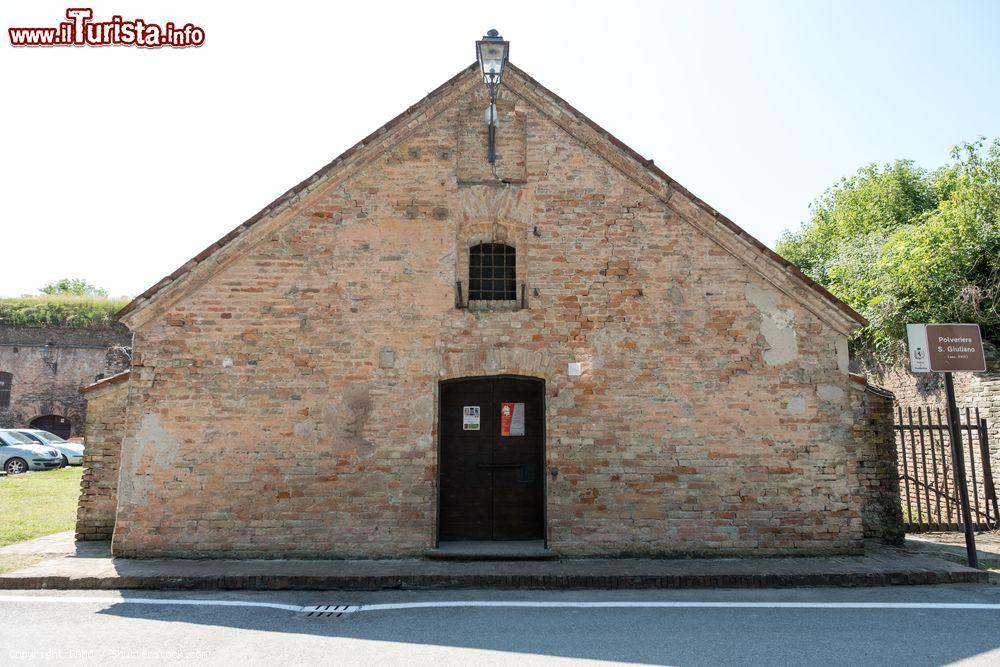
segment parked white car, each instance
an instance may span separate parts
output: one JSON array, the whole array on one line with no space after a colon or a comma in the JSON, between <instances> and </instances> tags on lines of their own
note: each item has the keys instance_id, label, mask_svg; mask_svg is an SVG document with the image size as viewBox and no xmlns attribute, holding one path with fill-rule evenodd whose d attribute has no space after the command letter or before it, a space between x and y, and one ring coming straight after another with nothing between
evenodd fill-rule
<instances>
[{"instance_id":1,"label":"parked white car","mask_svg":"<svg viewBox=\"0 0 1000 667\"><path fill-rule=\"evenodd\" d=\"M84 445L77 442L68 441L55 434L47 431L35 429L13 429L40 444L54 448L59 451L63 458L63 465L83 465L83 459Z\"/></svg>"},{"instance_id":2,"label":"parked white car","mask_svg":"<svg viewBox=\"0 0 1000 667\"><path fill-rule=\"evenodd\" d=\"M58 468L64 464L61 453L55 449L40 444L15 430L3 429L0 432L0 467L10 475L22 473L31 470L42 470Z\"/></svg>"}]
</instances>

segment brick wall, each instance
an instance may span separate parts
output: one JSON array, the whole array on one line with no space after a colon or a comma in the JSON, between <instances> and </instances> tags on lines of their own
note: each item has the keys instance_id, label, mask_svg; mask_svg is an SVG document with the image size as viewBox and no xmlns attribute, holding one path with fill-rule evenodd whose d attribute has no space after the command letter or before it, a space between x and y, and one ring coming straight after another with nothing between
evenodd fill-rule
<instances>
[{"instance_id":1,"label":"brick wall","mask_svg":"<svg viewBox=\"0 0 1000 667\"><path fill-rule=\"evenodd\" d=\"M900 499L896 441L893 426L893 397L890 392L869 384L862 378L854 376L856 380L851 394L856 417L854 435L860 456L859 476L862 500L862 518L865 537L879 539L891 544L901 544L904 537L903 518Z\"/></svg>"},{"instance_id":2,"label":"brick wall","mask_svg":"<svg viewBox=\"0 0 1000 667\"><path fill-rule=\"evenodd\" d=\"M76 525L76 540L110 540L113 532L117 500L118 477L121 443L124 430L128 388L127 371L88 387L84 392L87 401L86 426L85 430L86 440L83 465L84 469Z\"/></svg>"},{"instance_id":3,"label":"brick wall","mask_svg":"<svg viewBox=\"0 0 1000 667\"><path fill-rule=\"evenodd\" d=\"M0 409L0 427L28 427L31 420L42 415L59 415L69 420L73 436L83 435L86 404L78 389L102 377L112 375L128 367L129 360L123 349L131 346L131 334L122 327L85 329L79 328L0 326L0 370L12 373L11 403L8 409Z\"/></svg>"},{"instance_id":4,"label":"brick wall","mask_svg":"<svg viewBox=\"0 0 1000 667\"><path fill-rule=\"evenodd\" d=\"M447 104L429 101L397 143L373 145L338 177L316 185L300 202L238 240L225 260L207 259L159 300L125 319L135 331L136 351L113 548L116 554L141 556L394 557L418 555L436 542L437 404L440 379L517 373L545 380L546 536L552 549L569 556L857 552L862 540L859 462L844 332L829 323L835 308L808 301L811 291L779 270L771 283L760 274L773 266L745 244L725 246L717 239L732 233L679 190L653 195L641 167L626 173L612 165L623 160L605 136L566 133L567 112L514 72L505 81L502 136L508 127L523 128L524 144L501 144L520 163L497 171L521 177L506 183L461 169L486 155L485 143L472 141L466 112L480 115L487 102L471 72ZM518 247L518 278L526 286L528 308L456 309L455 282L468 286L463 254L482 238L507 239ZM582 364L582 376L567 375L569 361Z\"/></svg>"}]
</instances>

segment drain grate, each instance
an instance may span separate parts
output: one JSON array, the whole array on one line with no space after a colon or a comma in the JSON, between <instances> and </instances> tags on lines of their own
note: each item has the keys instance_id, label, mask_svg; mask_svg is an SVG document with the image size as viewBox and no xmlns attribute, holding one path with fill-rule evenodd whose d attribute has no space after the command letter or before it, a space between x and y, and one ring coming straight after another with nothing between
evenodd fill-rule
<instances>
[{"instance_id":1,"label":"drain grate","mask_svg":"<svg viewBox=\"0 0 1000 667\"><path fill-rule=\"evenodd\" d=\"M358 611L359 607L354 605L317 605L315 606L302 607L299 613L300 616L310 618L338 618L345 614L349 614Z\"/></svg>"}]
</instances>

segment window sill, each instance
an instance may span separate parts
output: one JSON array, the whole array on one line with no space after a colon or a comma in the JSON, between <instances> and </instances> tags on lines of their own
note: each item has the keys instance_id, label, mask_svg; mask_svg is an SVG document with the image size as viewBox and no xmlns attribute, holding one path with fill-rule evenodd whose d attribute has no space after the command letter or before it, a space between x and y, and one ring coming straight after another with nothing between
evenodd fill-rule
<instances>
[{"instance_id":1,"label":"window sill","mask_svg":"<svg viewBox=\"0 0 1000 667\"><path fill-rule=\"evenodd\" d=\"M521 310L521 304L516 300L470 300L465 309L474 312L500 312Z\"/></svg>"}]
</instances>

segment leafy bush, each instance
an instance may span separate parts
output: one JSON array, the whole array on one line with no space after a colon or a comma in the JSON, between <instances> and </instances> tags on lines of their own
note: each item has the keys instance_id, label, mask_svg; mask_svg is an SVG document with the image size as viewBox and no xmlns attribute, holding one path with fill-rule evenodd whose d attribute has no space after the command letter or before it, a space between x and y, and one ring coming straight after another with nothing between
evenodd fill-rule
<instances>
[{"instance_id":1,"label":"leafy bush","mask_svg":"<svg viewBox=\"0 0 1000 667\"><path fill-rule=\"evenodd\" d=\"M126 298L105 298L89 296L63 295L45 295L11 298L0 298L0 325L39 326L59 326L80 328L122 326L114 321L114 314L130 301Z\"/></svg>"},{"instance_id":2,"label":"leafy bush","mask_svg":"<svg viewBox=\"0 0 1000 667\"><path fill-rule=\"evenodd\" d=\"M813 205L811 219L796 233L787 233L779 240L777 251L862 314L871 324L858 332L853 341L883 361L892 361L904 353L905 324L925 322L967 322L980 324L987 339L1000 344L1000 139L987 143L982 139L953 148L952 162L930 173L905 160L881 168L871 165L863 168L853 177L843 179Z\"/></svg>"},{"instance_id":3,"label":"leafy bush","mask_svg":"<svg viewBox=\"0 0 1000 667\"><path fill-rule=\"evenodd\" d=\"M44 294L49 295L70 295L100 297L107 298L108 294L107 290L93 285L83 279L71 278L65 278L46 285L39 290Z\"/></svg>"}]
</instances>

